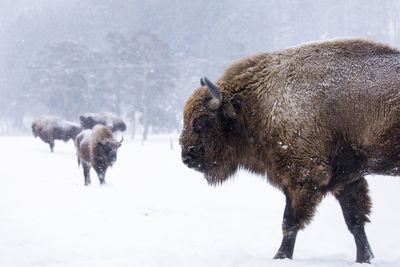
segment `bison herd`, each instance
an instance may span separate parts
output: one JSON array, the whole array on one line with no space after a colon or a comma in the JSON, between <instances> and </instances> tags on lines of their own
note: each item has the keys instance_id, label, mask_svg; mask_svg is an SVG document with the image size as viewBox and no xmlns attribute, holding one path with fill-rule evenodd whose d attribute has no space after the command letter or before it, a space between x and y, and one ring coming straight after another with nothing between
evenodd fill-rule
<instances>
[{"instance_id":1,"label":"bison herd","mask_svg":"<svg viewBox=\"0 0 400 267\"><path fill-rule=\"evenodd\" d=\"M112 132L119 131L126 131L126 124L117 116L111 113L88 113L80 116L81 125L67 121L59 117L53 116L42 116L33 121L32 126L32 132L34 137L38 137L49 144L51 152L53 152L54 144L54 140L62 140L66 142L71 139L74 141L77 150L78 164L82 163L84 174L85 185L90 184L90 168L93 167L97 174L101 184L105 184L105 173L108 167L112 166L117 157L117 151L123 141L116 141L113 136Z\"/></svg>"},{"instance_id":2,"label":"bison herd","mask_svg":"<svg viewBox=\"0 0 400 267\"><path fill-rule=\"evenodd\" d=\"M187 100L183 112L183 128L179 140L182 151L182 161L186 166L202 173L210 185L218 185L234 175L240 168L264 176L273 185L280 189L286 197L282 226L283 238L275 259L292 258L297 234L310 223L321 200L330 193L337 199L341 207L345 222L355 241L357 262L368 263L374 257L364 229L371 210L371 201L365 174L400 175L400 52L384 44L360 39L340 39L332 41L311 43L279 51L261 53L237 60L229 66L215 83L206 78L200 79L200 85ZM113 163L122 140L118 141L113 138L112 131L125 130L125 124L117 117L104 114L87 114L80 117L81 125L68 122L56 117L41 117L32 124L33 133L54 148L54 140L75 140L78 160L83 166L86 185L90 183L89 169L93 166L103 184L105 172Z\"/></svg>"}]
</instances>

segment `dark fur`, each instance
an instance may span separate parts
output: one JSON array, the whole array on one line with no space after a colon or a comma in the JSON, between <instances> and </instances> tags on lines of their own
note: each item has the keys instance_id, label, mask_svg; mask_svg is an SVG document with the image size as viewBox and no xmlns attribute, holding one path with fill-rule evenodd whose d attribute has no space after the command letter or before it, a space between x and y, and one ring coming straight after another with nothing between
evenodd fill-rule
<instances>
[{"instance_id":1,"label":"dark fur","mask_svg":"<svg viewBox=\"0 0 400 267\"><path fill-rule=\"evenodd\" d=\"M85 129L91 129L97 124L101 124L106 126L111 129L112 132L118 131L122 131L121 132L126 130L126 124L117 116L115 114L109 113L103 112L105 113L91 113L85 114L80 116L80 120L82 128Z\"/></svg>"},{"instance_id":2,"label":"dark fur","mask_svg":"<svg viewBox=\"0 0 400 267\"><path fill-rule=\"evenodd\" d=\"M54 144L54 140L62 140L66 142L70 139L75 140L76 136L81 132L81 127L77 124L64 120L58 117L52 116L43 116L36 119L32 124L32 132L35 137L39 136L44 142L49 144L52 153L53 152Z\"/></svg>"},{"instance_id":3,"label":"dark fur","mask_svg":"<svg viewBox=\"0 0 400 267\"><path fill-rule=\"evenodd\" d=\"M102 125L96 125L90 130L83 130L76 138L76 146L77 150L78 164L82 163L84 173L85 185L90 184L90 168L93 167L97 174L101 184L105 184L105 174L108 168L111 167L117 158L117 149L121 146L122 140L119 142L114 139L110 129Z\"/></svg>"},{"instance_id":4,"label":"dark fur","mask_svg":"<svg viewBox=\"0 0 400 267\"><path fill-rule=\"evenodd\" d=\"M348 228L354 236L357 248L357 262L369 262L373 256L363 228L372 207L365 175L371 173L398 175L400 170L400 52L384 44L358 39L342 39L310 44L271 53L262 53L238 60L228 67L216 83L222 94L222 104L215 110L208 105L212 97L206 85L197 88L187 101L184 110L184 125L180 139L184 164L203 172L209 184L219 184L242 168L267 177L270 182L282 190L287 199L284 215L282 244L274 258L292 258L297 232L310 222L317 206L325 195L330 192L338 199Z\"/></svg>"}]
</instances>

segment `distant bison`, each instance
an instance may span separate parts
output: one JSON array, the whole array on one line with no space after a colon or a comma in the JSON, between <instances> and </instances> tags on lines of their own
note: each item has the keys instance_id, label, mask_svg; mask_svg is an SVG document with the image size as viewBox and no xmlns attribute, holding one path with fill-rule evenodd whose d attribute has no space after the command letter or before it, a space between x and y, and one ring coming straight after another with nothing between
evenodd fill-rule
<instances>
[{"instance_id":1,"label":"distant bison","mask_svg":"<svg viewBox=\"0 0 400 267\"><path fill-rule=\"evenodd\" d=\"M374 257L363 228L372 208L365 175L373 173L388 175L400 175L400 52L384 44L358 39L342 39L331 41L313 43L275 52L257 54L234 62L214 84L206 78L201 79L201 87L196 89L186 102L184 109L184 124L180 139L183 162L189 167L202 172L210 184L220 184L239 169L244 169L266 177L275 186L281 189L287 198L283 219L283 240L275 258L292 258L297 233L312 220L317 206L326 194L332 193L340 203L346 224L354 237L357 250L356 262L369 262Z\"/></svg>"},{"instance_id":2,"label":"distant bison","mask_svg":"<svg viewBox=\"0 0 400 267\"><path fill-rule=\"evenodd\" d=\"M107 169L114 164L117 158L117 150L121 145L123 138L119 141L115 140L110 129L102 125L96 125L90 130L83 130L76 138L76 146L77 150L78 164L82 163L84 173L85 185L90 184L90 168L93 167L97 174L101 184L105 184L105 174Z\"/></svg>"},{"instance_id":3,"label":"distant bison","mask_svg":"<svg viewBox=\"0 0 400 267\"><path fill-rule=\"evenodd\" d=\"M74 123L67 121L55 116L43 116L36 119L32 124L32 130L34 137L39 136L44 142L49 144L52 153L53 152L54 144L54 140L62 140L66 142L70 139L75 140L76 136L81 132L81 128L79 124Z\"/></svg>"},{"instance_id":4,"label":"distant bison","mask_svg":"<svg viewBox=\"0 0 400 267\"><path fill-rule=\"evenodd\" d=\"M125 131L126 129L126 124L116 115L112 113L107 112L104 112L100 113L89 113L81 115L80 118L81 125L83 129L91 129L97 124L101 124L111 129L112 132L119 131Z\"/></svg>"}]
</instances>

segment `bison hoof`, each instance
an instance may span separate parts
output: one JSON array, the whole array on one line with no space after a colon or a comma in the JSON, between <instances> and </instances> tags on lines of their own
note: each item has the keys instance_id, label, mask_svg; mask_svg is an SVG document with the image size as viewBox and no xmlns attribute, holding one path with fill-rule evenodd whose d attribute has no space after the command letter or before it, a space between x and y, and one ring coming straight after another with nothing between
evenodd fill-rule
<instances>
[{"instance_id":1,"label":"bison hoof","mask_svg":"<svg viewBox=\"0 0 400 267\"><path fill-rule=\"evenodd\" d=\"M278 251L274 257L274 259L292 259L292 256L289 255L284 252L280 251Z\"/></svg>"},{"instance_id":2,"label":"bison hoof","mask_svg":"<svg viewBox=\"0 0 400 267\"><path fill-rule=\"evenodd\" d=\"M373 253L371 252L367 252L363 255L359 256L357 256L356 262L359 263L371 263L371 261L374 257Z\"/></svg>"}]
</instances>

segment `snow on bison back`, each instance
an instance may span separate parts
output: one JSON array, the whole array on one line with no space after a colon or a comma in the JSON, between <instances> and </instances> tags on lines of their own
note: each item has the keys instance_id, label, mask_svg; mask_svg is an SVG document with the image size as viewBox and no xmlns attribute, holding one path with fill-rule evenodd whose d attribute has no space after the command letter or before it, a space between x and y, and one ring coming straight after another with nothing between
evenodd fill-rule
<instances>
[{"instance_id":1,"label":"snow on bison back","mask_svg":"<svg viewBox=\"0 0 400 267\"><path fill-rule=\"evenodd\" d=\"M281 51L261 53L238 60L228 67L215 84L206 78L201 78L201 86L194 91L184 106L184 126L180 137L182 160L187 166L203 173L208 182L213 185L220 184L241 168L267 177L270 182L282 190L286 197L286 204L283 221L283 239L275 258L292 258L297 233L309 223L314 215L316 207L327 193L332 193L340 203L346 224L354 237L357 249L356 262L369 262L374 257L363 228L371 209L371 201L368 192L368 185L364 175L372 173L391 175L400 175L400 56L399 51L381 43L358 39L341 39L330 41L311 43Z\"/></svg>"}]
</instances>

